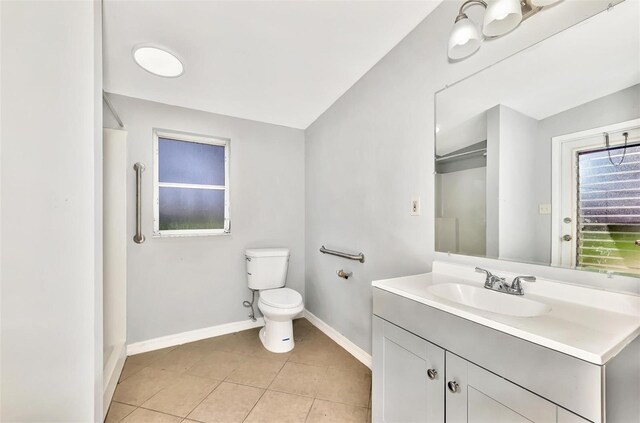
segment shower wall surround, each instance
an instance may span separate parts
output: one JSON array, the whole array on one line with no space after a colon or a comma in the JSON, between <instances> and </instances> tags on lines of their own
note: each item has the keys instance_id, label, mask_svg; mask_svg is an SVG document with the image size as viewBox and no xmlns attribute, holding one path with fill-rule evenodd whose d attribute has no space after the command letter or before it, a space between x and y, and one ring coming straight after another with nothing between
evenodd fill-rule
<instances>
[{"instance_id":1,"label":"shower wall surround","mask_svg":"<svg viewBox=\"0 0 640 423\"><path fill-rule=\"evenodd\" d=\"M248 299L244 253L245 248L283 246L291 249L287 285L304 295L304 135L302 130L262 123L110 94L110 98L129 133L128 154L131 170L128 186L128 269L127 344L222 324L248 320L248 309L242 307L242 301ZM230 159L231 235L158 238L152 237L153 219L153 177L152 128L157 128L230 138ZM135 182L132 167L135 162L143 162L147 167L142 180L142 225L146 240L143 244L135 244L132 239L135 229ZM111 115L105 110L105 126L114 126Z\"/></svg>"}]
</instances>

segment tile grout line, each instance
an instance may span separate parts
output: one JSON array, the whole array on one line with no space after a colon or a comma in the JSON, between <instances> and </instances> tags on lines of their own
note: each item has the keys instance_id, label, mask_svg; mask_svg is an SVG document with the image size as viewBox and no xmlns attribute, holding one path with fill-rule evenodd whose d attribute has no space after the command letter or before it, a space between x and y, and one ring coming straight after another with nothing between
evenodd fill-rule
<instances>
[{"instance_id":1,"label":"tile grout line","mask_svg":"<svg viewBox=\"0 0 640 423\"><path fill-rule=\"evenodd\" d=\"M188 412L186 417L183 417L183 420L189 418L190 414L204 402L212 393L218 389L218 387L222 385L223 381L217 380L216 381L220 382L207 394L206 394L200 402ZM198 421L199 420L193 419L194 421ZM210 380L214 380L212 379L207 379Z\"/></svg>"},{"instance_id":2,"label":"tile grout line","mask_svg":"<svg viewBox=\"0 0 640 423\"><path fill-rule=\"evenodd\" d=\"M304 423L306 423L309 417L310 413L313 408L314 404L315 405L317 397L316 399L315 396L305 418Z\"/></svg>"},{"instance_id":3,"label":"tile grout line","mask_svg":"<svg viewBox=\"0 0 640 423\"><path fill-rule=\"evenodd\" d=\"M252 412L260 401L267 391L265 388L262 393L258 399L255 403L251 408L243 420L243 423L248 419Z\"/></svg>"},{"instance_id":4,"label":"tile grout line","mask_svg":"<svg viewBox=\"0 0 640 423\"><path fill-rule=\"evenodd\" d=\"M251 414L260 401L268 391L273 392L280 392L278 391L270 391L269 389L278 376L282 371L287 362L290 357L288 357L287 361L285 361L275 376L272 380L264 390L260 397L256 402L247 415L243 421L244 423L248 419ZM307 418L311 408L311 406L308 412L307 411L307 416L305 418L305 423ZM305 398L309 398L310 397L305 397L301 395L296 395ZM297 394L284 393L286 394L295 395ZM314 400L315 402L315 398L313 398L312 405ZM242 385L245 386L247 385Z\"/></svg>"},{"instance_id":5,"label":"tile grout line","mask_svg":"<svg viewBox=\"0 0 640 423\"><path fill-rule=\"evenodd\" d=\"M166 412L152 409L141 406L136 409L141 409L165 415L182 419L186 419L188 417L184 417Z\"/></svg>"},{"instance_id":6,"label":"tile grout line","mask_svg":"<svg viewBox=\"0 0 640 423\"><path fill-rule=\"evenodd\" d=\"M222 381L218 379L206 378L189 374L188 371L203 359L199 360L187 369L181 372L172 371L165 369L157 369L154 367L149 366L169 353L182 346L181 345L175 347L168 351L162 356L155 359L148 363L149 364L138 371L141 371L148 368L156 370L165 371L175 373L179 376L188 376L203 379L209 381L215 381L219 383L208 393L205 396L194 408L190 410L186 417L184 417L162 411L152 409L143 407L145 403L160 393L173 386L178 383L170 384L161 389L143 402L142 405L137 405L122 403L128 405L135 407L135 409L130 413L127 416L132 413L141 408L150 411L183 419L187 419L190 414L214 391L221 385ZM113 402L120 402L111 400ZM125 417L119 421L124 420Z\"/></svg>"},{"instance_id":7,"label":"tile grout line","mask_svg":"<svg viewBox=\"0 0 640 423\"><path fill-rule=\"evenodd\" d=\"M183 419L188 419L200 422L202 421L196 419L192 419L189 417L193 411L197 408L224 383L234 383L232 382L226 382L226 380L218 380L219 382L212 390L212 391L207 394ZM241 385L244 386L246 385Z\"/></svg>"},{"instance_id":8,"label":"tile grout line","mask_svg":"<svg viewBox=\"0 0 640 423\"><path fill-rule=\"evenodd\" d=\"M129 406L134 407L133 410L132 410L124 416L117 422L119 422L123 420L128 416L134 412L138 407L130 405L130 404L123 403L116 401L111 401L110 405L109 406L109 410L108 410L104 420L106 421L106 418L111 410L113 403L116 403L125 405Z\"/></svg>"}]
</instances>

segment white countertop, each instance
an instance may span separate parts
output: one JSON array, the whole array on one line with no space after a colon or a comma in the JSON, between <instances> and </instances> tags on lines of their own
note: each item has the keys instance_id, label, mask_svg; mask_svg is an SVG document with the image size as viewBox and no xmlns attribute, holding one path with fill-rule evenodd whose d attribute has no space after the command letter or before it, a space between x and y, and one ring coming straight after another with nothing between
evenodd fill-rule
<instances>
[{"instance_id":1,"label":"white countertop","mask_svg":"<svg viewBox=\"0 0 640 423\"><path fill-rule=\"evenodd\" d=\"M603 365L617 354L640 334L640 297L616 293L540 279L535 283L524 282L525 298L542 302L551 307L551 311L540 316L530 317L517 317L495 313L467 306L435 296L427 288L433 284L454 283L483 287L484 275L474 272L473 268L434 261L434 272L391 279L373 281L373 286L477 323L598 365ZM495 272L500 276L513 277L505 272ZM496 292L495 295L509 295Z\"/></svg>"}]
</instances>

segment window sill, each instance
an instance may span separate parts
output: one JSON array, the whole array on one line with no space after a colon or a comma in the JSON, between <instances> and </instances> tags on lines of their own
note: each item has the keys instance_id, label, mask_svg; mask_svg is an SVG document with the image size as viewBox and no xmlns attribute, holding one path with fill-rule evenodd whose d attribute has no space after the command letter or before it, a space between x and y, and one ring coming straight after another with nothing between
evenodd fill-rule
<instances>
[{"instance_id":1,"label":"window sill","mask_svg":"<svg viewBox=\"0 0 640 423\"><path fill-rule=\"evenodd\" d=\"M229 236L232 234L229 232L195 232L191 233L186 231L184 232L177 231L175 232L153 233L152 237L157 239L168 238L191 237L198 237L219 236Z\"/></svg>"}]
</instances>

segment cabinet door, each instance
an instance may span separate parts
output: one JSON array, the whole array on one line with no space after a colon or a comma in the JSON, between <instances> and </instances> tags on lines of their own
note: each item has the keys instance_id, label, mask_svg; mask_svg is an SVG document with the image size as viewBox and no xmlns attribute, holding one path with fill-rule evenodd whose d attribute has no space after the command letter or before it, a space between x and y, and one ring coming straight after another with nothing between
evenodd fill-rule
<instances>
[{"instance_id":1,"label":"cabinet door","mask_svg":"<svg viewBox=\"0 0 640 423\"><path fill-rule=\"evenodd\" d=\"M550 402L518 386L447 351L446 356L446 407L447 423L512 423L537 422L542 423L557 422L557 406Z\"/></svg>"},{"instance_id":2,"label":"cabinet door","mask_svg":"<svg viewBox=\"0 0 640 423\"><path fill-rule=\"evenodd\" d=\"M388 322L374 316L373 327L373 382L372 421L382 423L444 422L444 383L445 379L444 350Z\"/></svg>"}]
</instances>

